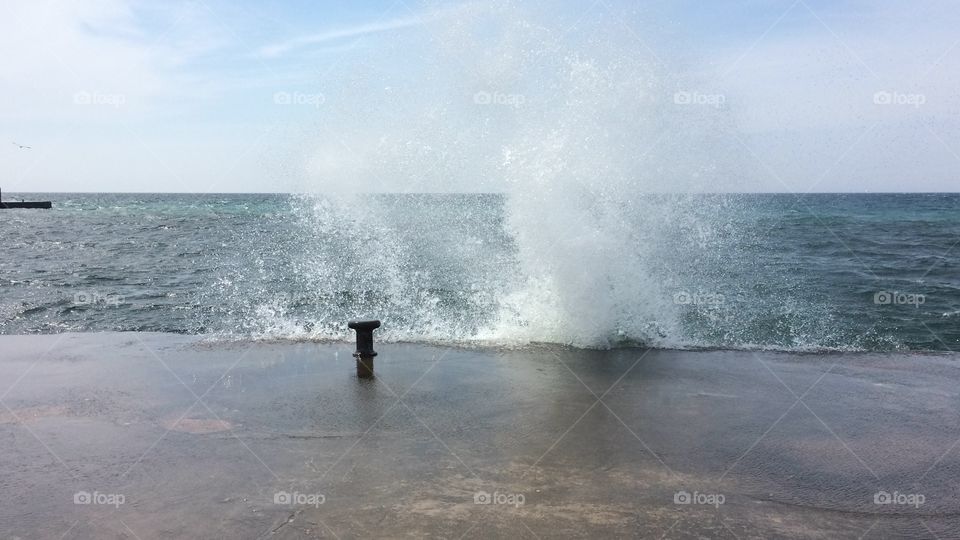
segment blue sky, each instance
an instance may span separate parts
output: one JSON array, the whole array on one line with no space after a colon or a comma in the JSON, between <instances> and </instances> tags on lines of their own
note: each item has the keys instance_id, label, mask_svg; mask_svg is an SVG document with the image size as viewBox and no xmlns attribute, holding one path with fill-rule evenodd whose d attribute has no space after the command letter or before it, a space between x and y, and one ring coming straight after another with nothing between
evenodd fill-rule
<instances>
[{"instance_id":1,"label":"blue sky","mask_svg":"<svg viewBox=\"0 0 960 540\"><path fill-rule=\"evenodd\" d=\"M375 191L442 191L497 190L511 183L510 156L529 156L543 148L528 139L562 130L568 115L582 115L613 141L635 137L642 142L636 149L601 148L575 158L584 164L607 158L617 171L644 177L638 188L665 191L957 191L960 156L958 78L960 74L960 5L946 1L846 0L748 0L733 2L583 0L459 2L373 1L323 2L57 0L5 2L0 11L0 46L5 60L0 75L0 132L9 141L0 146L0 187L7 191L318 191L345 187ZM585 63L597 70L611 94L573 110L567 70Z\"/></svg>"}]
</instances>

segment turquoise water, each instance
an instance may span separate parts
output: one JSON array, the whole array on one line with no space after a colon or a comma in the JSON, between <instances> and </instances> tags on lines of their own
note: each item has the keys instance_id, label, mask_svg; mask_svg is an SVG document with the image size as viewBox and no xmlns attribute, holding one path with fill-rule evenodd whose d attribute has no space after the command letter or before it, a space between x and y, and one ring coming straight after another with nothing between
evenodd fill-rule
<instances>
[{"instance_id":1,"label":"turquoise water","mask_svg":"<svg viewBox=\"0 0 960 540\"><path fill-rule=\"evenodd\" d=\"M617 228L600 227L601 220L551 230L552 223L530 223L517 218L515 201L501 195L380 195L345 199L281 195L5 194L5 198L53 200L52 211L9 210L0 212L7 253L0 263L0 332L7 334L106 331L154 331L265 339L347 339L346 320L367 315L384 320L381 339L499 346L546 342L585 347L644 345L671 348L707 347L791 350L957 350L960 336L960 195L777 195L643 196L602 206L607 219L614 208Z\"/></svg>"}]
</instances>

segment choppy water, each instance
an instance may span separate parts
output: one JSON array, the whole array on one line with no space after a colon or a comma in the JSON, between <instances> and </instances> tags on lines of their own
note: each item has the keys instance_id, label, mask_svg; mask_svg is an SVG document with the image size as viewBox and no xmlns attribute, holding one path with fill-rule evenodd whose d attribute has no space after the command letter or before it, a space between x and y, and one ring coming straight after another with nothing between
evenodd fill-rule
<instances>
[{"instance_id":1,"label":"choppy water","mask_svg":"<svg viewBox=\"0 0 960 540\"><path fill-rule=\"evenodd\" d=\"M814 195L640 196L588 206L594 210L552 221L523 219L524 202L505 195L381 195L346 199L277 195L172 195L49 194L22 196L54 200L53 211L8 210L0 212L6 252L0 263L0 332L10 334L76 331L154 331L272 339L339 339L347 337L346 320L367 315L384 320L380 339L507 346L543 341L590 348L635 345L803 350L957 350L960 341L960 195Z\"/></svg>"}]
</instances>

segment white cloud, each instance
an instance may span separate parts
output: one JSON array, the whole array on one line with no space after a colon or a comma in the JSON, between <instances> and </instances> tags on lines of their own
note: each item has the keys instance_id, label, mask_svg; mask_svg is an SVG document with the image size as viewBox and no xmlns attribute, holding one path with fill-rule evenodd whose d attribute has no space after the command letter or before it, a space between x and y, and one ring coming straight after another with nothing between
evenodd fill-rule
<instances>
[{"instance_id":1,"label":"white cloud","mask_svg":"<svg viewBox=\"0 0 960 540\"><path fill-rule=\"evenodd\" d=\"M135 21L127 3L119 0L65 3L16 2L6 5L8 16L0 17L0 50L5 51L4 69L0 72L4 99L0 100L0 117L8 119L12 116L35 120L42 118L60 118L63 114L75 109L71 100L74 93L83 91L104 93L145 94L157 91L163 84L158 74L151 69L147 52L127 37L135 33ZM111 36L98 36L91 30L107 26L115 29Z\"/></svg>"},{"instance_id":2,"label":"white cloud","mask_svg":"<svg viewBox=\"0 0 960 540\"><path fill-rule=\"evenodd\" d=\"M4 4L0 19L0 50L4 51L4 69L0 71L0 118L9 121L35 122L44 121L95 120L110 108L77 107L75 97L79 94L121 97L124 111L144 111L155 98L183 95L187 86L178 68L191 60L223 45L225 38L195 10L187 4L176 3L146 6L130 0L92 0L37 2L23 0Z\"/></svg>"},{"instance_id":3,"label":"white cloud","mask_svg":"<svg viewBox=\"0 0 960 540\"><path fill-rule=\"evenodd\" d=\"M947 32L928 24L903 31L911 9L905 6L902 13L890 13L888 5L885 10L873 14L869 28L850 22L825 18L827 28L814 21L802 34L790 33L781 37L775 29L743 57L740 50L720 51L712 61L722 68L702 75L734 95L745 114L745 129L756 131L782 128L839 127L851 124L861 124L879 111L872 100L876 92L925 92L929 98L923 112L930 114L945 112L952 98L960 56L960 47L951 55L942 56L957 39L955 32ZM723 70L735 63L735 68L727 74ZM957 19L958 12L954 9L953 18Z\"/></svg>"},{"instance_id":4,"label":"white cloud","mask_svg":"<svg viewBox=\"0 0 960 540\"><path fill-rule=\"evenodd\" d=\"M469 117L477 111L457 106L458 89L488 88L497 80L507 89L522 83L520 69L532 49L523 46L534 31L522 26L497 34L501 21L527 22L481 2L467 2L420 14L352 25L341 25L289 39L276 38L278 30L230 4L128 0L0 1L0 49L5 57L0 82L0 178L24 178L24 183L68 190L77 177L86 189L162 190L169 171L157 166L158 156L188 182L213 176L224 163L240 163L220 190L262 185L271 172L255 168L254 141L274 123L311 123L337 106L346 123L382 132L395 127L398 149L419 118L435 114L444 99L454 104L442 114ZM960 139L960 42L955 31L960 12L953 0L931 0L915 5L892 0L856 0L828 6L809 1L829 31L800 4L740 61L736 61L774 20L753 21L752 32L735 45L727 32L705 41L688 40L710 69L699 72L680 62L663 69L681 79L682 90L725 95L724 126L733 129L793 188L803 190L841 157L845 159L816 187L836 189L954 189L960 146L945 149ZM372 89L367 101L356 99L357 85L336 78L320 82L331 103L321 111L272 106L273 92L316 87L318 57L352 48L361 37L387 35L421 47L423 38L432 38L425 51L369 39L370 46L384 46L365 56L364 77ZM361 140L349 142L358 154L345 155L336 144L310 158L303 174L327 179L344 170L359 171L372 186L377 182L369 167L382 152ZM382 94L383 86L403 87L406 62L419 62L424 56L454 69L435 73L426 90L407 80L409 95ZM873 97L877 92L921 93L926 98L922 107L876 105ZM444 119L450 142L469 138L471 122L452 126ZM613 24L610 38L638 46L626 28ZM564 35L567 45L575 48L582 38L590 54L589 33ZM537 91L554 98L554 87L537 85L524 90L532 100ZM784 190L779 182L768 178L751 189ZM704 150L714 155L744 153L738 141L730 142L733 150ZM76 106L75 95L104 102L98 107ZM14 152L13 140L36 147L32 152ZM263 62L258 59L286 56L290 62ZM289 146L294 136L268 139ZM547 27L556 14L550 10L542 15ZM486 152L473 150L464 154L484 159ZM634 121L640 126L651 119L640 116ZM690 108L683 119L703 111ZM425 125L426 141L435 124ZM434 24L428 34L417 27ZM749 155L744 167L757 165ZM876 131L860 138L875 123Z\"/></svg>"},{"instance_id":5,"label":"white cloud","mask_svg":"<svg viewBox=\"0 0 960 540\"><path fill-rule=\"evenodd\" d=\"M21 0L0 3L0 50L5 58L0 80L0 176L9 190L163 190L171 175L169 168L157 166L159 162L182 165L183 176L201 170L218 143L225 147L223 132L217 141L189 139L173 119L189 119L198 122L210 96L224 86L219 78L192 68L193 61L227 45L227 37L210 12L188 2L146 3L135 0L54 0L50 3ZM185 140L194 154L169 151L166 142ZM29 151L13 152L15 140L34 147ZM223 151L213 163L224 163Z\"/></svg>"},{"instance_id":6,"label":"white cloud","mask_svg":"<svg viewBox=\"0 0 960 540\"><path fill-rule=\"evenodd\" d=\"M259 57L271 58L280 56L297 49L313 45L321 45L343 40L408 28L422 25L437 19L443 15L443 11L438 11L419 16L413 16L396 18L389 20L331 29L318 33L304 36L264 46L258 49L256 53Z\"/></svg>"},{"instance_id":7,"label":"white cloud","mask_svg":"<svg viewBox=\"0 0 960 540\"><path fill-rule=\"evenodd\" d=\"M815 18L800 5L744 56L742 47L707 52L708 62L718 68L698 74L706 90L725 93L731 114L736 117L739 136L751 141L754 153L765 162L763 166L747 153L746 161L755 165L765 179L754 190L875 191L956 190L957 160L938 139L955 142L960 126L956 119L960 101L955 90L960 81L960 45L954 28L960 20L960 11L955 4L930 2L919 5L877 0L871 4L863 3L819 9Z\"/></svg>"}]
</instances>

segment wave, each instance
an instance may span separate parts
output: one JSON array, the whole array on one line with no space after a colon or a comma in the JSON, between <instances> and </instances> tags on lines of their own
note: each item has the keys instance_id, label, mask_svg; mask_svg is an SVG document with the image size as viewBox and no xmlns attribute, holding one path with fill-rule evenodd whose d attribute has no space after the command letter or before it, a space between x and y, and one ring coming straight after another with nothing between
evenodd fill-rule
<instances>
[{"instance_id":1,"label":"wave","mask_svg":"<svg viewBox=\"0 0 960 540\"><path fill-rule=\"evenodd\" d=\"M818 351L894 350L932 345L923 327L900 330L908 313L878 310L872 297L886 285L849 254L848 243L823 235L819 219L787 218L796 202L737 195L699 195L695 193L732 191L747 178L727 135L732 123L723 108L695 107L676 97L696 81L677 80L662 60L645 53L630 33L555 31L563 26L533 3L469 2L426 25L428 30L393 48L424 59L416 73L382 72L391 56L361 59L300 134L308 194L295 202L295 233L284 239L253 238L244 254L259 253L252 266L226 277L229 315L244 313L225 333L272 339L351 339L344 322L357 317L382 319L381 340L515 347L542 342L590 349L634 346ZM871 227L858 222L860 212L834 212L821 218L866 238ZM877 244L858 244L859 250L900 249L881 237ZM498 195L401 195L425 192L492 192ZM897 264L899 254L878 253L874 265ZM833 210L857 201L843 197L831 202ZM938 332L950 333L939 321L930 323ZM360 190L395 194L365 196Z\"/></svg>"},{"instance_id":2,"label":"wave","mask_svg":"<svg viewBox=\"0 0 960 540\"><path fill-rule=\"evenodd\" d=\"M361 59L347 86L328 95L328 105L306 127L304 165L312 174L299 210L305 225L293 271L307 283L306 294L327 293L323 313L305 321L267 305L260 307L258 330L267 336L343 337L342 317L367 315L383 318L385 339L514 344L545 342L584 347L610 347L630 343L682 346L686 344L662 262L667 259L686 265L676 243L690 244L685 234L695 231L707 242L723 218L713 215L731 201L718 200L713 208L693 208L704 200L640 197L663 191L699 191L725 177L709 146L722 138L716 129L722 118L716 109L687 110L673 102L676 82L654 58L640 54L633 35L565 33L547 6L502 2L470 2L427 24L428 41L418 35L394 48L422 56L415 84L404 74L390 73L397 85L370 76L390 58ZM501 192L495 213L478 198L475 207L445 207L434 199L431 212L456 213L475 228L433 223L444 228L436 230L409 221L425 217L411 200L394 205L355 194L359 189L386 192ZM338 125L336 132L308 127Z\"/></svg>"}]
</instances>

